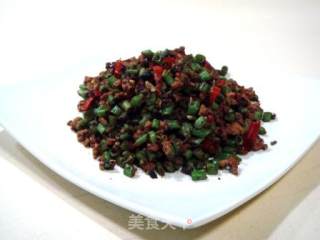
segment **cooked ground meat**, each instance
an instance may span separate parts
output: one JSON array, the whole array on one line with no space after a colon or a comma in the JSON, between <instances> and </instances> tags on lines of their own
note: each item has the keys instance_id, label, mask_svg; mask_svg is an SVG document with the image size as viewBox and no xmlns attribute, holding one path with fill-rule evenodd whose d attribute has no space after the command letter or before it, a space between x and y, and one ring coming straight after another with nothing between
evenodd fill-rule
<instances>
[{"instance_id":1,"label":"cooked ground meat","mask_svg":"<svg viewBox=\"0 0 320 240\"><path fill-rule=\"evenodd\" d=\"M206 179L207 174L217 174L219 169L228 169L233 174L237 175L240 159L239 154L245 154L251 151L264 150L268 147L260 136L267 132L261 125L261 121L268 122L275 119L275 114L263 111L253 88L246 88L228 77L228 68L224 65L219 71L211 66L204 56L200 54L194 55L186 54L183 46L177 49L154 52L150 50L143 51L139 57L107 63L106 68L95 77L85 77L84 82L79 88L78 93L83 99L78 103L78 109L83 115L67 122L71 129L77 133L78 141L84 145L93 149L93 155L99 162L100 170L113 169L116 164L123 168L124 174L130 177L134 176L138 166L153 178L157 177L156 171L161 177L167 172L173 172L179 169L183 172L191 176L193 180L201 180Z\"/></svg>"}]
</instances>

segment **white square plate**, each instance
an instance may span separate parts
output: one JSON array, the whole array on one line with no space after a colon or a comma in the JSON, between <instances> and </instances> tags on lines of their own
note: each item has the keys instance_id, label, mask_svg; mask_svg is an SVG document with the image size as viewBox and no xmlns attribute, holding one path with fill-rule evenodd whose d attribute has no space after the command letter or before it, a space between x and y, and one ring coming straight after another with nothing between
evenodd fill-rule
<instances>
[{"instance_id":1,"label":"white square plate","mask_svg":"<svg viewBox=\"0 0 320 240\"><path fill-rule=\"evenodd\" d=\"M268 134L264 139L268 143L273 140L277 140L278 144L270 147L267 151L252 153L244 157L240 165L240 176L234 176L228 173L221 173L217 176L210 176L207 181L193 182L190 177L179 173L167 174L164 178L152 179L140 171L137 176L132 179L123 175L118 167L113 171L99 171L98 162L93 160L90 150L86 149L77 142L75 134L71 132L66 123L78 114L76 106L79 99L76 93L78 86L82 81L83 75L79 67L75 67L69 71L57 74L48 74L45 78L15 86L1 87L0 92L0 122L17 140L44 164L65 178L82 188L110 202L144 215L164 222L185 228L194 228L213 220L223 215L247 201L268 187L288 171L319 136L320 124L320 117L319 110L315 105L320 102L319 94L320 86L319 81L297 77L279 76L275 77L261 76L248 69L237 73L236 80L246 86L253 86L261 100L263 109L277 113L278 119L274 122L265 124Z\"/></svg>"}]
</instances>

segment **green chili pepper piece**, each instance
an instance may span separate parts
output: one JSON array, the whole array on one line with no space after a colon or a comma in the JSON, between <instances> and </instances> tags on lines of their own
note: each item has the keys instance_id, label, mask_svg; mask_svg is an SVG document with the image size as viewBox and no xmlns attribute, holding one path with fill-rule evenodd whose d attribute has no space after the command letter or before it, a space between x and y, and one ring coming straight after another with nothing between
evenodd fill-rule
<instances>
[{"instance_id":1,"label":"green chili pepper piece","mask_svg":"<svg viewBox=\"0 0 320 240\"><path fill-rule=\"evenodd\" d=\"M152 131L150 131L149 134L149 138L151 143L156 143L157 139L157 137L156 132Z\"/></svg>"},{"instance_id":2,"label":"green chili pepper piece","mask_svg":"<svg viewBox=\"0 0 320 240\"><path fill-rule=\"evenodd\" d=\"M196 63L192 63L191 65L191 69L196 72L200 71L202 68L200 64Z\"/></svg>"},{"instance_id":3,"label":"green chili pepper piece","mask_svg":"<svg viewBox=\"0 0 320 240\"><path fill-rule=\"evenodd\" d=\"M192 135L199 138L204 138L211 133L211 130L209 129L192 129Z\"/></svg>"},{"instance_id":4,"label":"green chili pepper piece","mask_svg":"<svg viewBox=\"0 0 320 240\"><path fill-rule=\"evenodd\" d=\"M145 57L150 58L152 58L154 53L153 52L152 50L148 49L143 51L142 52L142 53Z\"/></svg>"},{"instance_id":5,"label":"green chili pepper piece","mask_svg":"<svg viewBox=\"0 0 320 240\"><path fill-rule=\"evenodd\" d=\"M128 75L132 77L137 76L139 71L137 70L139 69L127 69L126 72Z\"/></svg>"},{"instance_id":6,"label":"green chili pepper piece","mask_svg":"<svg viewBox=\"0 0 320 240\"><path fill-rule=\"evenodd\" d=\"M203 92L209 92L209 91L211 87L208 83L204 82L202 82L201 84L200 82L199 89L202 93Z\"/></svg>"},{"instance_id":7,"label":"green chili pepper piece","mask_svg":"<svg viewBox=\"0 0 320 240\"><path fill-rule=\"evenodd\" d=\"M204 55L198 54L194 57L194 60L196 63L203 64L205 60L206 59Z\"/></svg>"},{"instance_id":8,"label":"green chili pepper piece","mask_svg":"<svg viewBox=\"0 0 320 240\"><path fill-rule=\"evenodd\" d=\"M104 161L109 161L111 159L111 155L110 151L106 151L103 153L103 157Z\"/></svg>"},{"instance_id":9,"label":"green chili pepper piece","mask_svg":"<svg viewBox=\"0 0 320 240\"><path fill-rule=\"evenodd\" d=\"M187 138L190 137L192 129L192 125L190 123L186 122L185 121L182 125L181 132L182 135Z\"/></svg>"},{"instance_id":10,"label":"green chili pepper piece","mask_svg":"<svg viewBox=\"0 0 320 240\"><path fill-rule=\"evenodd\" d=\"M177 120L169 120L167 121L169 129L176 130L174 129L179 129L180 127L180 125Z\"/></svg>"},{"instance_id":11,"label":"green chili pepper piece","mask_svg":"<svg viewBox=\"0 0 320 240\"><path fill-rule=\"evenodd\" d=\"M110 87L113 86L114 82L117 80L115 76L114 77L113 75L108 78L108 83Z\"/></svg>"},{"instance_id":12,"label":"green chili pepper piece","mask_svg":"<svg viewBox=\"0 0 320 240\"><path fill-rule=\"evenodd\" d=\"M257 120L261 120L262 116L262 112L260 111L256 111L254 114L254 119Z\"/></svg>"},{"instance_id":13,"label":"green chili pepper piece","mask_svg":"<svg viewBox=\"0 0 320 240\"><path fill-rule=\"evenodd\" d=\"M211 163L207 163L207 174L212 175L214 175L218 174L219 164L219 162L218 161L214 161Z\"/></svg>"},{"instance_id":14,"label":"green chili pepper piece","mask_svg":"<svg viewBox=\"0 0 320 240\"><path fill-rule=\"evenodd\" d=\"M139 146L143 144L147 141L148 137L148 134L144 134L142 135L138 138L136 140L134 144L137 146Z\"/></svg>"},{"instance_id":15,"label":"green chili pepper piece","mask_svg":"<svg viewBox=\"0 0 320 240\"><path fill-rule=\"evenodd\" d=\"M265 135L266 133L266 129L264 127L260 127L259 130L259 134L261 135Z\"/></svg>"},{"instance_id":16,"label":"green chili pepper piece","mask_svg":"<svg viewBox=\"0 0 320 240\"><path fill-rule=\"evenodd\" d=\"M192 180L195 181L203 180L207 179L207 176L205 170L202 169L198 170L194 169L191 173Z\"/></svg>"},{"instance_id":17,"label":"green chili pepper piece","mask_svg":"<svg viewBox=\"0 0 320 240\"><path fill-rule=\"evenodd\" d=\"M86 86L82 84L82 85L79 86L78 95L82 97L82 98L86 98L87 97L89 92Z\"/></svg>"},{"instance_id":18,"label":"green chili pepper piece","mask_svg":"<svg viewBox=\"0 0 320 240\"><path fill-rule=\"evenodd\" d=\"M106 130L105 126L100 123L99 123L96 128L99 133L102 134L106 131Z\"/></svg>"},{"instance_id":19,"label":"green chili pepper piece","mask_svg":"<svg viewBox=\"0 0 320 240\"><path fill-rule=\"evenodd\" d=\"M135 173L135 168L132 166L128 164L126 164L123 171L124 175L125 175L129 177L133 177Z\"/></svg>"},{"instance_id":20,"label":"green chili pepper piece","mask_svg":"<svg viewBox=\"0 0 320 240\"><path fill-rule=\"evenodd\" d=\"M203 127L206 123L206 118L202 116L201 116L197 118L194 124L195 128L198 128L199 129Z\"/></svg>"},{"instance_id":21,"label":"green chili pepper piece","mask_svg":"<svg viewBox=\"0 0 320 240\"><path fill-rule=\"evenodd\" d=\"M121 107L126 111L128 111L131 107L131 105L129 101L128 100L125 100L121 103Z\"/></svg>"},{"instance_id":22,"label":"green chili pepper piece","mask_svg":"<svg viewBox=\"0 0 320 240\"><path fill-rule=\"evenodd\" d=\"M192 115L196 114L199 110L200 106L200 102L197 100L193 101L191 101L188 106L187 113L187 114Z\"/></svg>"},{"instance_id":23,"label":"green chili pepper piece","mask_svg":"<svg viewBox=\"0 0 320 240\"><path fill-rule=\"evenodd\" d=\"M152 128L154 129L158 129L160 125L160 120L156 119L153 119L152 124Z\"/></svg>"},{"instance_id":24,"label":"green chili pepper piece","mask_svg":"<svg viewBox=\"0 0 320 240\"><path fill-rule=\"evenodd\" d=\"M141 105L143 98L143 94L138 94L140 95L137 95L133 97L132 98L130 102L131 106L133 107L137 107Z\"/></svg>"},{"instance_id":25,"label":"green chili pepper piece","mask_svg":"<svg viewBox=\"0 0 320 240\"><path fill-rule=\"evenodd\" d=\"M201 80L203 81L207 81L211 79L211 76L207 70L203 70L199 75Z\"/></svg>"},{"instance_id":26,"label":"green chili pepper piece","mask_svg":"<svg viewBox=\"0 0 320 240\"><path fill-rule=\"evenodd\" d=\"M173 111L174 107L171 105L172 106L168 106L162 109L161 112L163 115L171 115Z\"/></svg>"},{"instance_id":27,"label":"green chili pepper piece","mask_svg":"<svg viewBox=\"0 0 320 240\"><path fill-rule=\"evenodd\" d=\"M114 114L115 115L119 116L122 112L121 108L117 105L115 105L111 110L110 112Z\"/></svg>"},{"instance_id":28,"label":"green chili pepper piece","mask_svg":"<svg viewBox=\"0 0 320 240\"><path fill-rule=\"evenodd\" d=\"M263 122L267 122L271 121L272 117L272 113L270 112L264 112L263 115L262 120Z\"/></svg>"},{"instance_id":29,"label":"green chili pepper piece","mask_svg":"<svg viewBox=\"0 0 320 240\"><path fill-rule=\"evenodd\" d=\"M105 116L107 112L107 108L104 106L100 106L94 110L95 114L99 117L101 117Z\"/></svg>"},{"instance_id":30,"label":"green chili pepper piece","mask_svg":"<svg viewBox=\"0 0 320 240\"><path fill-rule=\"evenodd\" d=\"M163 73L163 78L167 85L168 83L169 87L174 81L174 80L170 73L166 71Z\"/></svg>"}]
</instances>

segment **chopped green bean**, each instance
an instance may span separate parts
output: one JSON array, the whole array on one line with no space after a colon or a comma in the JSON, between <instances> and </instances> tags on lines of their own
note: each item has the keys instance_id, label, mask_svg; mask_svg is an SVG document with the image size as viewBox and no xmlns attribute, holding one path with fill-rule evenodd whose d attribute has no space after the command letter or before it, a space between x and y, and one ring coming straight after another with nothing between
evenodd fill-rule
<instances>
[{"instance_id":1,"label":"chopped green bean","mask_svg":"<svg viewBox=\"0 0 320 240\"><path fill-rule=\"evenodd\" d=\"M195 181L203 180L207 179L207 176L205 170L201 169L198 170L194 169L191 174L192 180Z\"/></svg>"},{"instance_id":2,"label":"chopped green bean","mask_svg":"<svg viewBox=\"0 0 320 240\"><path fill-rule=\"evenodd\" d=\"M195 128L199 129L203 127L206 123L206 118L202 116L201 116L197 118L194 124Z\"/></svg>"}]
</instances>

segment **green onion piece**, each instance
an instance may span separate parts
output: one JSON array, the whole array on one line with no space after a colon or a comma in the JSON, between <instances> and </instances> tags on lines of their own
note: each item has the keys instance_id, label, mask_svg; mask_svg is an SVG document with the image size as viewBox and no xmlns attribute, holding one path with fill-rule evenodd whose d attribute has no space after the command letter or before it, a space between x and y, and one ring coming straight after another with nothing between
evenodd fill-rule
<instances>
[{"instance_id":1,"label":"green onion piece","mask_svg":"<svg viewBox=\"0 0 320 240\"><path fill-rule=\"evenodd\" d=\"M158 129L160 126L160 120L156 119L153 119L152 124L152 128L154 129Z\"/></svg>"},{"instance_id":2,"label":"green onion piece","mask_svg":"<svg viewBox=\"0 0 320 240\"><path fill-rule=\"evenodd\" d=\"M107 108L104 106L100 106L94 110L95 114L99 117L101 117L105 116L107 112Z\"/></svg>"},{"instance_id":3,"label":"green onion piece","mask_svg":"<svg viewBox=\"0 0 320 240\"><path fill-rule=\"evenodd\" d=\"M106 130L105 126L100 123L99 123L96 128L99 133L102 134L106 131Z\"/></svg>"},{"instance_id":4,"label":"green onion piece","mask_svg":"<svg viewBox=\"0 0 320 240\"><path fill-rule=\"evenodd\" d=\"M121 108L117 105L115 105L111 110L110 112L114 114L115 115L119 116L122 112Z\"/></svg>"},{"instance_id":5,"label":"green onion piece","mask_svg":"<svg viewBox=\"0 0 320 240\"><path fill-rule=\"evenodd\" d=\"M201 116L197 118L194 124L195 128L198 128L199 129L203 127L206 123L206 118L202 116Z\"/></svg>"},{"instance_id":6,"label":"green onion piece","mask_svg":"<svg viewBox=\"0 0 320 240\"><path fill-rule=\"evenodd\" d=\"M203 64L205 60L205 56L200 54L197 54L194 58L194 60L196 63Z\"/></svg>"},{"instance_id":7,"label":"green onion piece","mask_svg":"<svg viewBox=\"0 0 320 240\"><path fill-rule=\"evenodd\" d=\"M272 113L270 112L264 112L262 117L262 121L267 122L271 121L272 117Z\"/></svg>"},{"instance_id":8,"label":"green onion piece","mask_svg":"<svg viewBox=\"0 0 320 240\"><path fill-rule=\"evenodd\" d=\"M113 86L114 82L117 80L115 76L111 75L113 76L111 76L108 78L108 82L109 86Z\"/></svg>"},{"instance_id":9,"label":"green onion piece","mask_svg":"<svg viewBox=\"0 0 320 240\"><path fill-rule=\"evenodd\" d=\"M199 110L200 106L200 102L197 100L193 101L191 101L188 106L187 113L187 114L192 115L196 114Z\"/></svg>"},{"instance_id":10,"label":"green onion piece","mask_svg":"<svg viewBox=\"0 0 320 240\"><path fill-rule=\"evenodd\" d=\"M191 173L192 180L195 181L203 180L207 179L207 176L205 170L202 169L198 170L194 169Z\"/></svg>"},{"instance_id":11,"label":"green onion piece","mask_svg":"<svg viewBox=\"0 0 320 240\"><path fill-rule=\"evenodd\" d=\"M163 73L163 78L167 85L168 83L169 87L174 81L174 80L170 73L166 71Z\"/></svg>"},{"instance_id":12,"label":"green onion piece","mask_svg":"<svg viewBox=\"0 0 320 240\"><path fill-rule=\"evenodd\" d=\"M167 121L168 125L168 128L172 130L179 129L180 127L180 125L178 121L176 120L169 120Z\"/></svg>"},{"instance_id":13,"label":"green onion piece","mask_svg":"<svg viewBox=\"0 0 320 240\"><path fill-rule=\"evenodd\" d=\"M259 134L261 135L265 135L266 133L266 129L264 127L260 127L259 130Z\"/></svg>"},{"instance_id":14,"label":"green onion piece","mask_svg":"<svg viewBox=\"0 0 320 240\"><path fill-rule=\"evenodd\" d=\"M219 162L218 161L214 161L211 163L207 163L207 174L212 175L214 175L218 174L219 164Z\"/></svg>"},{"instance_id":15,"label":"green onion piece","mask_svg":"<svg viewBox=\"0 0 320 240\"><path fill-rule=\"evenodd\" d=\"M174 108L173 105L169 105L171 106L168 106L162 109L161 112L163 115L171 115L173 111Z\"/></svg>"},{"instance_id":16,"label":"green onion piece","mask_svg":"<svg viewBox=\"0 0 320 240\"><path fill-rule=\"evenodd\" d=\"M123 171L124 175L128 176L129 177L133 177L135 173L135 171L136 171L134 167L128 164L126 164Z\"/></svg>"},{"instance_id":17,"label":"green onion piece","mask_svg":"<svg viewBox=\"0 0 320 240\"><path fill-rule=\"evenodd\" d=\"M148 134L144 134L142 135L138 138L136 140L134 144L137 146L139 146L143 144L147 141L148 137Z\"/></svg>"},{"instance_id":18,"label":"green onion piece","mask_svg":"<svg viewBox=\"0 0 320 240\"><path fill-rule=\"evenodd\" d=\"M156 132L152 131L150 131L149 134L149 138L151 143L156 143L157 139L157 137Z\"/></svg>"},{"instance_id":19,"label":"green onion piece","mask_svg":"<svg viewBox=\"0 0 320 240\"><path fill-rule=\"evenodd\" d=\"M201 80L203 81L207 81L211 79L211 76L207 70L203 70L199 75Z\"/></svg>"},{"instance_id":20,"label":"green onion piece","mask_svg":"<svg viewBox=\"0 0 320 240\"><path fill-rule=\"evenodd\" d=\"M132 98L130 101L130 103L132 107L137 107L141 105L143 98L143 94L138 94L140 95L136 95L133 97Z\"/></svg>"},{"instance_id":21,"label":"green onion piece","mask_svg":"<svg viewBox=\"0 0 320 240\"><path fill-rule=\"evenodd\" d=\"M121 107L126 111L128 111L131 107L131 105L129 101L128 100L125 100L121 103Z\"/></svg>"},{"instance_id":22,"label":"green onion piece","mask_svg":"<svg viewBox=\"0 0 320 240\"><path fill-rule=\"evenodd\" d=\"M211 130L209 129L192 129L192 135L199 138L204 138L211 133Z\"/></svg>"}]
</instances>

